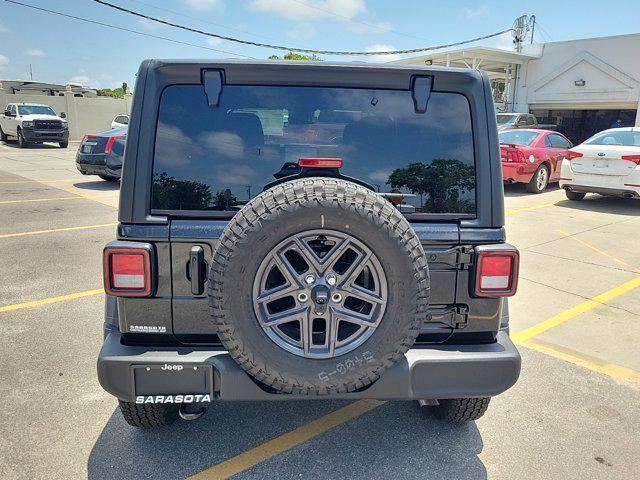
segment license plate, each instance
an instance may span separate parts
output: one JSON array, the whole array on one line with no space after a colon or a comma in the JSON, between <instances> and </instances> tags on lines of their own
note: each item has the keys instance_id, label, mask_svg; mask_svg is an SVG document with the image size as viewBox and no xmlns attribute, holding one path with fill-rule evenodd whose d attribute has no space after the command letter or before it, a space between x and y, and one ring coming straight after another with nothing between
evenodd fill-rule
<instances>
[{"instance_id":1,"label":"license plate","mask_svg":"<svg viewBox=\"0 0 640 480\"><path fill-rule=\"evenodd\" d=\"M212 382L213 378L211 365L203 364L152 364L148 365L137 365L133 366L135 396L188 394L193 395L203 395L212 393Z\"/></svg>"},{"instance_id":2,"label":"license plate","mask_svg":"<svg viewBox=\"0 0 640 480\"><path fill-rule=\"evenodd\" d=\"M608 168L609 164L609 162L605 160L596 160L594 163L594 167L597 168Z\"/></svg>"}]
</instances>

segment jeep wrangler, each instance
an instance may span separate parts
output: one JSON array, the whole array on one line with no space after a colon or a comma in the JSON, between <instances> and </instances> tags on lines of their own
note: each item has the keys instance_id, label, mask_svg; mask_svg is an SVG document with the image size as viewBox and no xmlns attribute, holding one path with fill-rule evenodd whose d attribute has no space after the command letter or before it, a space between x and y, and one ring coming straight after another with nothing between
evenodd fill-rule
<instances>
[{"instance_id":1,"label":"jeep wrangler","mask_svg":"<svg viewBox=\"0 0 640 480\"><path fill-rule=\"evenodd\" d=\"M520 355L509 338L507 298L516 292L519 258L518 250L505 242L503 192L497 130L489 80L485 73L463 69L319 62L146 60L138 71L122 174L117 239L105 246L103 259L106 300L104 343L98 359L98 378L104 389L118 398L124 419L133 426L154 427L200 416L209 404L220 401L313 399L414 399L442 420L457 422L479 419L492 397L514 385L520 373Z\"/></svg>"}]
</instances>

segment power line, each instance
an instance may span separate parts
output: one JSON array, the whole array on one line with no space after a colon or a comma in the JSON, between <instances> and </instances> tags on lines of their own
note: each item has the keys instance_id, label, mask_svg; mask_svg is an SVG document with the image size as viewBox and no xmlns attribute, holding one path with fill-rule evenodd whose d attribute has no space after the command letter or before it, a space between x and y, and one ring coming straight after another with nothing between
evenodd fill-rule
<instances>
[{"instance_id":1,"label":"power line","mask_svg":"<svg viewBox=\"0 0 640 480\"><path fill-rule=\"evenodd\" d=\"M92 0L95 2L120 11L142 18L173 27L211 37L242 44L292 52L296 52L327 55L351 55L362 56L385 55L410 54L452 47L474 42L498 36L508 32L513 31L513 28L463 41L434 46L411 49L375 52L350 51L317 50L260 43L236 38L201 30L143 14L108 2L103 0Z\"/></svg>"},{"instance_id":2,"label":"power line","mask_svg":"<svg viewBox=\"0 0 640 480\"><path fill-rule=\"evenodd\" d=\"M549 40L549 41L553 42L553 39L540 23L538 20L536 23L538 27L539 27L541 31Z\"/></svg>"},{"instance_id":3,"label":"power line","mask_svg":"<svg viewBox=\"0 0 640 480\"><path fill-rule=\"evenodd\" d=\"M139 35L154 38L174 43L226 54L253 59L256 58L250 56L208 47L161 36L113 25L98 21L77 16L24 3L14 0L5 0L6 2L18 5L32 9L68 18L106 27Z\"/></svg>"},{"instance_id":4,"label":"power line","mask_svg":"<svg viewBox=\"0 0 640 480\"><path fill-rule=\"evenodd\" d=\"M426 40L420 37L409 34L403 33L387 27L354 19L345 15L340 14L336 12L313 5L307 3L300 0L292 0L294 2L307 7L313 9L338 17L346 20L352 23L360 24L368 27L377 29L388 32L393 33L406 37L421 40Z\"/></svg>"},{"instance_id":5,"label":"power line","mask_svg":"<svg viewBox=\"0 0 640 480\"><path fill-rule=\"evenodd\" d=\"M152 8L158 10L167 12L177 16L183 17L192 20L202 23L208 24L226 29L235 31L243 33L257 38L261 38L269 40L275 40L274 38L256 34L242 29L225 25L182 13L177 11L166 8L161 7L139 0L129 0L129 1Z\"/></svg>"}]
</instances>

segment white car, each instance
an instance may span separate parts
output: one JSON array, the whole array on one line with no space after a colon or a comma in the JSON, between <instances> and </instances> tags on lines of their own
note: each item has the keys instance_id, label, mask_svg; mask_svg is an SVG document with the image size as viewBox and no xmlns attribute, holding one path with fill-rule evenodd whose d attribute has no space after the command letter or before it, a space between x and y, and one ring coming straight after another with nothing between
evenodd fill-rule
<instances>
[{"instance_id":1,"label":"white car","mask_svg":"<svg viewBox=\"0 0 640 480\"><path fill-rule=\"evenodd\" d=\"M111 129L128 126L130 116L125 114L120 114L115 117L111 124Z\"/></svg>"},{"instance_id":2,"label":"white car","mask_svg":"<svg viewBox=\"0 0 640 480\"><path fill-rule=\"evenodd\" d=\"M572 148L562 162L559 186L565 190L568 200L582 200L586 194L591 192L628 198L640 198L640 127L626 127L606 130L593 136L581 144Z\"/></svg>"}]
</instances>

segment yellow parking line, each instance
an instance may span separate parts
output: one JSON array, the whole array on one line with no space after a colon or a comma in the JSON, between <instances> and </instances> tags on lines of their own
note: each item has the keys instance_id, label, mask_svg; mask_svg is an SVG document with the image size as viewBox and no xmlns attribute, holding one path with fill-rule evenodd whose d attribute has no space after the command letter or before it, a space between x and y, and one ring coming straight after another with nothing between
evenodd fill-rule
<instances>
[{"instance_id":1,"label":"yellow parking line","mask_svg":"<svg viewBox=\"0 0 640 480\"><path fill-rule=\"evenodd\" d=\"M549 207L554 206L557 204L554 202L550 203L548 203L531 206L508 210L505 211L505 214L510 215L515 214L526 211L531 211Z\"/></svg>"},{"instance_id":2,"label":"yellow parking line","mask_svg":"<svg viewBox=\"0 0 640 480\"><path fill-rule=\"evenodd\" d=\"M530 339L535 336L572 319L603 304L608 301L632 290L640 286L640 276L614 288L560 313L551 318L526 329L511 335L512 340L516 343L521 343Z\"/></svg>"},{"instance_id":3,"label":"yellow parking line","mask_svg":"<svg viewBox=\"0 0 640 480\"><path fill-rule=\"evenodd\" d=\"M596 247L577 237L562 230L559 229L556 231L565 236L565 238L569 238L598 253L622 265L629 266L631 267L631 265L624 261L619 259L608 253ZM640 270L632 267L635 271L640 272Z\"/></svg>"},{"instance_id":4,"label":"yellow parking line","mask_svg":"<svg viewBox=\"0 0 640 480\"><path fill-rule=\"evenodd\" d=\"M44 198L30 199L8 200L0 201L0 204L29 203L32 202L44 202L48 201L67 200L75 200L83 198L79 196L68 196L66 197L58 197Z\"/></svg>"},{"instance_id":5,"label":"yellow parking line","mask_svg":"<svg viewBox=\"0 0 640 480\"><path fill-rule=\"evenodd\" d=\"M255 447L192 476L190 479L201 480L224 479L248 469L269 458L292 448L333 428L350 420L354 419L367 412L387 402L372 400L360 400L321 417L311 422Z\"/></svg>"},{"instance_id":6,"label":"yellow parking line","mask_svg":"<svg viewBox=\"0 0 640 480\"><path fill-rule=\"evenodd\" d=\"M104 293L104 289L95 289L71 294L48 298L16 304L3 306L0 306L0 313L12 311L21 309L38 307L49 304L95 295Z\"/></svg>"},{"instance_id":7,"label":"yellow parking line","mask_svg":"<svg viewBox=\"0 0 640 480\"><path fill-rule=\"evenodd\" d=\"M71 191L68 193L73 193L75 196L57 197L42 198L30 199L24 199L8 200L0 201L0 204L8 204L27 203L38 202L57 201L72 200L87 199L99 201L99 199L113 195L113 192L103 192L105 193L86 195L88 194L76 193Z\"/></svg>"},{"instance_id":8,"label":"yellow parking line","mask_svg":"<svg viewBox=\"0 0 640 480\"><path fill-rule=\"evenodd\" d=\"M69 227L53 229L45 230L31 231L15 233L0 234L0 238L4 238L13 237L33 235L62 232L78 230L89 229L101 228L106 227L112 227L117 225L117 223L104 223L106 224L101 224L81 226Z\"/></svg>"},{"instance_id":9,"label":"yellow parking line","mask_svg":"<svg viewBox=\"0 0 640 480\"><path fill-rule=\"evenodd\" d=\"M535 339L530 339L519 343L519 345L535 350L539 352L571 363L622 381L626 381L640 384L640 372L620 365L608 363L602 360L576 352L570 349Z\"/></svg>"},{"instance_id":10,"label":"yellow parking line","mask_svg":"<svg viewBox=\"0 0 640 480\"><path fill-rule=\"evenodd\" d=\"M36 180L30 180L8 181L0 181L0 184L12 184L35 183L50 183L67 182L74 181L83 180L83 177L76 177L78 178L60 179L54 179L46 180L48 179Z\"/></svg>"}]
</instances>

